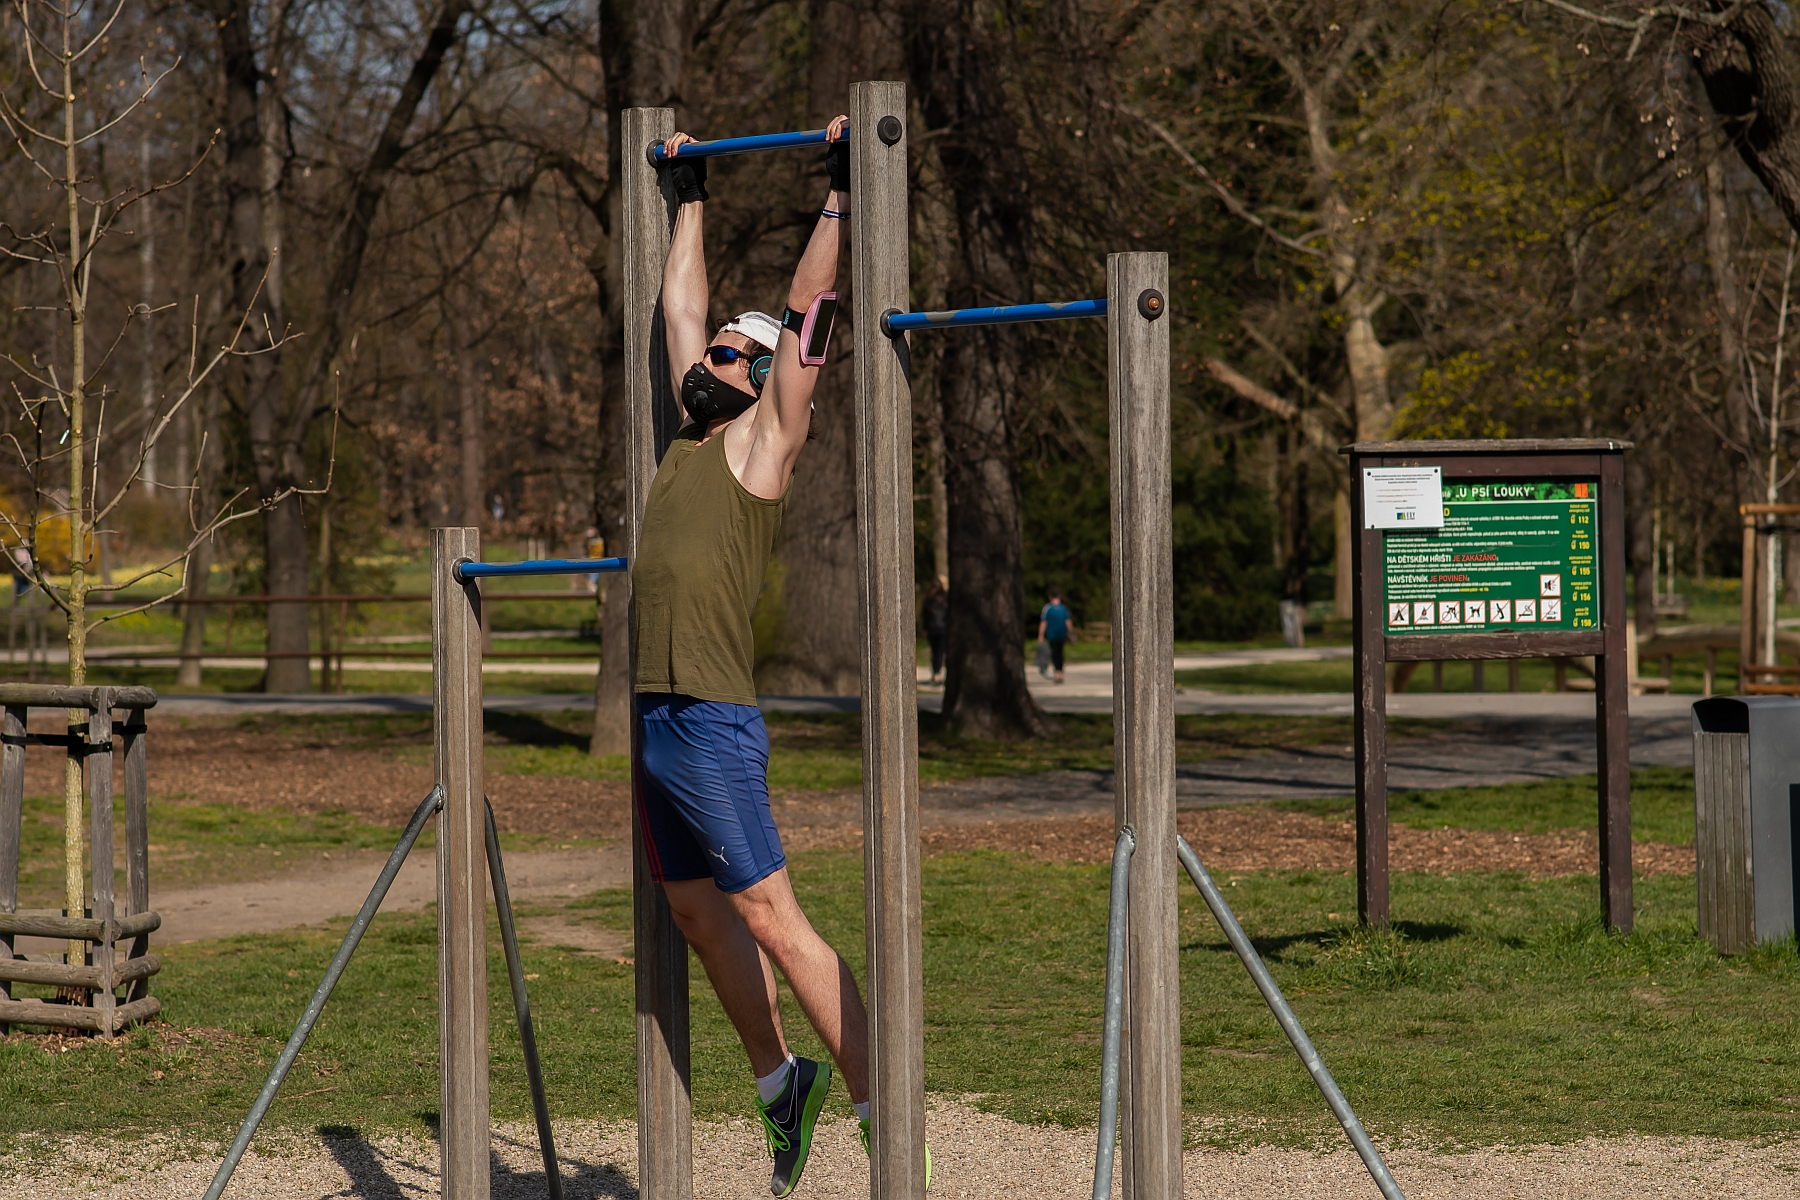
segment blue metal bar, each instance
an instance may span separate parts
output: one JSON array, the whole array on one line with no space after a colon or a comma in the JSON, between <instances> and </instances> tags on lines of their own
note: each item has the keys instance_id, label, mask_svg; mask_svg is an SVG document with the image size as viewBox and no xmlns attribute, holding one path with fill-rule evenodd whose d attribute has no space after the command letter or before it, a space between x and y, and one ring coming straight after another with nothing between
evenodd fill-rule
<instances>
[{"instance_id":1,"label":"blue metal bar","mask_svg":"<svg viewBox=\"0 0 1800 1200\"><path fill-rule=\"evenodd\" d=\"M1177 855L1214 916L1332 1111L1345 1131L1385 1200L1407 1200L1286 1000L1198 856L1184 837L1177 836Z\"/></svg>"},{"instance_id":2,"label":"blue metal bar","mask_svg":"<svg viewBox=\"0 0 1800 1200\"><path fill-rule=\"evenodd\" d=\"M1103 1036L1102 1090L1093 1200L1111 1200L1117 1133L1121 1070L1121 1039L1130 861L1135 848L1135 830L1128 824L1118 832L1113 860L1110 896Z\"/></svg>"},{"instance_id":3,"label":"blue metal bar","mask_svg":"<svg viewBox=\"0 0 1800 1200\"><path fill-rule=\"evenodd\" d=\"M908 313L890 312L882 317L882 330L890 337L912 330L1018 323L1107 316L1108 300L1102 299Z\"/></svg>"},{"instance_id":4,"label":"blue metal bar","mask_svg":"<svg viewBox=\"0 0 1800 1200\"><path fill-rule=\"evenodd\" d=\"M205 1194L204 1200L218 1200L230 1179L351 958L425 824L441 808L444 792L436 785L418 807L328 967L325 974L245 1120Z\"/></svg>"},{"instance_id":5,"label":"blue metal bar","mask_svg":"<svg viewBox=\"0 0 1800 1200\"><path fill-rule=\"evenodd\" d=\"M672 161L760 152L814 145L823 145L826 141L826 129L741 137L683 144L673 160L666 155L662 142L653 142L647 149L647 157L652 167L661 167Z\"/></svg>"},{"instance_id":6,"label":"blue metal bar","mask_svg":"<svg viewBox=\"0 0 1800 1200\"><path fill-rule=\"evenodd\" d=\"M455 564L454 573L457 582L462 583L472 579L498 577L586 574L624 571L628 569L628 559L621 557L612 558L565 560L559 559L533 560L511 563L493 563L466 561Z\"/></svg>"}]
</instances>

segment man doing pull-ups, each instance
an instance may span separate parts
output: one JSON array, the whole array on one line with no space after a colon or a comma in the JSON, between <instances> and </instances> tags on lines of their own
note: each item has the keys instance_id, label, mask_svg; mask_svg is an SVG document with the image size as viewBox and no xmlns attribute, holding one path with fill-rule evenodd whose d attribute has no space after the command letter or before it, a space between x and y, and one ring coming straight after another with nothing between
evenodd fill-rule
<instances>
[{"instance_id":1,"label":"man doing pull-ups","mask_svg":"<svg viewBox=\"0 0 1800 1200\"><path fill-rule=\"evenodd\" d=\"M868 1021L856 981L843 959L815 932L797 902L767 797L768 738L754 691L752 617L784 512L795 464L808 436L812 396L829 331L848 209L847 117L839 116L827 129L828 196L792 279L783 321L757 311L741 314L708 337L709 289L703 242L706 160L679 156L693 138L679 132L662 144L679 206L661 287L668 358L684 421L662 460L647 499L632 578L637 655L634 688L642 758L636 770L636 806L653 878L663 886L677 925L698 955L749 1056L774 1167L770 1190L784 1197L799 1183L831 1077L830 1065L791 1055L784 1036L773 968L779 968L845 1080L868 1144Z\"/></svg>"}]
</instances>

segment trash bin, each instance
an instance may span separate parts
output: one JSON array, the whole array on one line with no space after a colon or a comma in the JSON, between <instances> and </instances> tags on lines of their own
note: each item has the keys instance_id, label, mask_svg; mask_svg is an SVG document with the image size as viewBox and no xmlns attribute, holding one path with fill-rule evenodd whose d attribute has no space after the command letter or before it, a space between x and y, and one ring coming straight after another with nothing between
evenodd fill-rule
<instances>
[{"instance_id":1,"label":"trash bin","mask_svg":"<svg viewBox=\"0 0 1800 1200\"><path fill-rule=\"evenodd\" d=\"M1709 697L1693 704L1698 931L1725 953L1738 952L1756 943L1792 936L1796 928L1795 843L1800 834L1800 696Z\"/></svg>"}]
</instances>

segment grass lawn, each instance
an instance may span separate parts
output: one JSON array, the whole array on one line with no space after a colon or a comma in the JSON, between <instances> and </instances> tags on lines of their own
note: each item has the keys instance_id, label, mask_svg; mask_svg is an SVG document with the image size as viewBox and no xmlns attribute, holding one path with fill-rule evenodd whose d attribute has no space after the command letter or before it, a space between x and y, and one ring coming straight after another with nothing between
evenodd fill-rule
<instances>
[{"instance_id":1,"label":"grass lawn","mask_svg":"<svg viewBox=\"0 0 1800 1200\"><path fill-rule=\"evenodd\" d=\"M1416 829L1458 828L1539 834L1567 830L1589 830L1595 827L1597 776L1588 774L1527 784L1433 790L1391 791L1387 799L1390 823ZM1633 838L1679 845L1692 844L1695 835L1694 784L1692 768L1647 767L1631 771L1631 813ZM1277 802L1276 808L1347 821L1354 818L1354 802L1347 798Z\"/></svg>"},{"instance_id":2,"label":"grass lawn","mask_svg":"<svg viewBox=\"0 0 1800 1200\"><path fill-rule=\"evenodd\" d=\"M1618 938L1598 929L1593 878L1533 882L1511 875L1395 876L1393 933L1357 931L1351 876L1275 871L1219 879L1359 1113L1376 1134L1445 1144L1520 1144L1624 1133L1762 1137L1800 1132L1800 1030L1791 1000L1800 972L1792 943L1723 959L1694 937L1692 879L1662 876L1637 882L1638 932ZM1022 1120L1085 1124L1096 1117L1107 870L985 852L929 858L923 874L928 1086ZM120 1048L90 1045L53 1055L20 1038L0 1045L0 1131L170 1128L223 1137L243 1115L341 935L342 921L332 928L168 948L157 984L168 1021L133 1033ZM379 918L269 1116L271 1126L429 1129L437 1108L434 919L425 913ZM1335 1144L1325 1109L1196 895L1183 886L1181 947L1185 1102L1195 1136L1217 1143ZM626 966L541 945L525 951L554 1115L625 1119L634 1107L632 970ZM692 967L694 1106L701 1117L747 1114L753 1094L740 1051L696 964ZM812 919L862 974L861 857L832 850L797 856L795 876ZM493 1104L497 1119L530 1119L497 940L492 938ZM627 929L629 896L603 891L585 902L589 919ZM817 1053L789 997L787 1009L799 1053Z\"/></svg>"}]
</instances>

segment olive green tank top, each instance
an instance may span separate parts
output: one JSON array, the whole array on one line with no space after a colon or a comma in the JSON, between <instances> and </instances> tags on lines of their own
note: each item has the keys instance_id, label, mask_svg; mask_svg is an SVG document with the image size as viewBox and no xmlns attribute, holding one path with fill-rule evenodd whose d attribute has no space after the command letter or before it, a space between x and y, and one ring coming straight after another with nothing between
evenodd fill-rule
<instances>
[{"instance_id":1,"label":"olive green tank top","mask_svg":"<svg viewBox=\"0 0 1800 1200\"><path fill-rule=\"evenodd\" d=\"M724 454L725 437L721 434L703 443L678 436L663 458L647 498L637 556L631 568L637 658L634 685L636 692L682 694L705 700L754 705L752 618L786 507L786 495L773 501L752 495L732 474Z\"/></svg>"}]
</instances>

